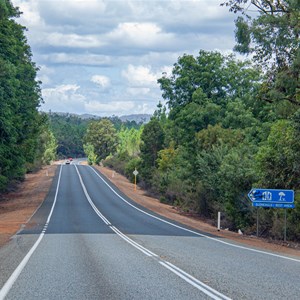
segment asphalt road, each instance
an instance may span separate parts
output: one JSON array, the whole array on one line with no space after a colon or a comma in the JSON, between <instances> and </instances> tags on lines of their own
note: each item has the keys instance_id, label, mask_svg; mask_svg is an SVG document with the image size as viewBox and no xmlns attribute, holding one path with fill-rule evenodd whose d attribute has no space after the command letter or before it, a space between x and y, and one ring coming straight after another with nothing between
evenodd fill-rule
<instances>
[{"instance_id":1,"label":"asphalt road","mask_svg":"<svg viewBox=\"0 0 300 300\"><path fill-rule=\"evenodd\" d=\"M120 192L91 167L73 164L60 166L46 200L23 230L17 234L7 246L0 248L0 299L201 299L300 299L300 259L246 247L227 240L206 235L159 216L137 205Z\"/></svg>"}]
</instances>

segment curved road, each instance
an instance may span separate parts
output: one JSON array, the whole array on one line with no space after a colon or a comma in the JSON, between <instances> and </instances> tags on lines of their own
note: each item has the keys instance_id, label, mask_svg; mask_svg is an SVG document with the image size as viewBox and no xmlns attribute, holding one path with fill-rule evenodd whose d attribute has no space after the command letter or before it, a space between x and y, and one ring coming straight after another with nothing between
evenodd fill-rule
<instances>
[{"instance_id":1,"label":"curved road","mask_svg":"<svg viewBox=\"0 0 300 300\"><path fill-rule=\"evenodd\" d=\"M206 235L159 216L137 205L120 192L97 171L91 167L73 164L60 166L47 198L23 230L16 235L8 245L0 249L0 299L186 299L299 299L300 291L299 279L300 275L300 259L295 257L286 257L278 254L245 247L223 239Z\"/></svg>"}]
</instances>

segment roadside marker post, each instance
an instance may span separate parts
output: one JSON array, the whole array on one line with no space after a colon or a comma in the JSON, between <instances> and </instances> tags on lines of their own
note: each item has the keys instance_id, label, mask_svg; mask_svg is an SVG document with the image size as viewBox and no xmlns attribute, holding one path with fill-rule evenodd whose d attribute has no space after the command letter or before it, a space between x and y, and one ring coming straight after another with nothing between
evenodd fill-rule
<instances>
[{"instance_id":1,"label":"roadside marker post","mask_svg":"<svg viewBox=\"0 0 300 300\"><path fill-rule=\"evenodd\" d=\"M134 179L134 189L136 192L137 186L136 188L137 182L137 176L139 172L138 172L136 168L135 169L133 172L134 176L135 176Z\"/></svg>"},{"instance_id":2,"label":"roadside marker post","mask_svg":"<svg viewBox=\"0 0 300 300\"><path fill-rule=\"evenodd\" d=\"M218 231L220 231L220 227L221 217L221 212L218 212L218 223L217 227Z\"/></svg>"}]
</instances>

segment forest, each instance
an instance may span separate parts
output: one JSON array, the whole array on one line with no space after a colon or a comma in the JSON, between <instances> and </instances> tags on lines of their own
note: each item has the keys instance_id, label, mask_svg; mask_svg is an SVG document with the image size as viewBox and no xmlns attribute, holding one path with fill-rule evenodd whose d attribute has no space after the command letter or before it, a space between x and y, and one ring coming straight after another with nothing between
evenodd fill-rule
<instances>
[{"instance_id":1,"label":"forest","mask_svg":"<svg viewBox=\"0 0 300 300\"><path fill-rule=\"evenodd\" d=\"M3 191L16 182L23 179L26 172L34 171L42 165L49 163L56 158L56 142L54 136L49 127L48 117L37 110L42 102L40 84L36 79L38 69L32 59L32 53L24 34L25 28L14 21L20 14L19 10L12 6L11 1L0 1L0 108L0 191Z\"/></svg>"}]
</instances>

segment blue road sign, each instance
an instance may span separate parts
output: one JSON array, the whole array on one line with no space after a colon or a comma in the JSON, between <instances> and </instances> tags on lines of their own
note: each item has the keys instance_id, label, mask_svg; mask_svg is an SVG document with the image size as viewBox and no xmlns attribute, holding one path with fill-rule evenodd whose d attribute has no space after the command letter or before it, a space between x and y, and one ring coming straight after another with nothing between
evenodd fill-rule
<instances>
[{"instance_id":1,"label":"blue road sign","mask_svg":"<svg viewBox=\"0 0 300 300\"><path fill-rule=\"evenodd\" d=\"M253 188L248 194L249 199L253 202L253 206L264 207L285 208L293 208L295 207L294 202L294 192L293 190L289 190L267 189L259 189Z\"/></svg>"}]
</instances>

